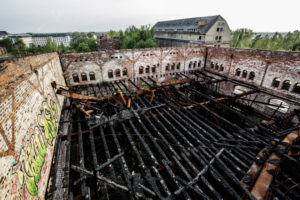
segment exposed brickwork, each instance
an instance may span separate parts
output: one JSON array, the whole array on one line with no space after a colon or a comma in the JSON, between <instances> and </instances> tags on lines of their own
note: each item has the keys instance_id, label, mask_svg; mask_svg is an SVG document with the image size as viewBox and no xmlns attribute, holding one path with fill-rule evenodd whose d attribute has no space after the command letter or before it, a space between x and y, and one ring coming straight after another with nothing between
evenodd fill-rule
<instances>
[{"instance_id":1,"label":"exposed brickwork","mask_svg":"<svg viewBox=\"0 0 300 200\"><path fill-rule=\"evenodd\" d=\"M115 50L120 49L120 39L100 39L99 42L99 49L102 50Z\"/></svg>"},{"instance_id":2,"label":"exposed brickwork","mask_svg":"<svg viewBox=\"0 0 300 200\"><path fill-rule=\"evenodd\" d=\"M147 77L149 76L159 82L162 82L172 78L179 72L187 74L192 71L199 70L205 73L211 72L215 74L215 78L220 78L219 74L225 78L241 81L250 84L273 94L287 98L298 102L300 98L300 94L293 91L296 84L300 82L300 53L292 52L276 52L260 50L220 48L202 47L178 47L176 48L163 48L141 49L131 50L105 51L82 54L64 54L61 58L65 77L69 85L96 83L107 81L113 81L121 79L130 79L141 85L140 77ZM228 95L234 95L234 91L236 84L229 82L219 83L219 92ZM265 102L269 102L273 97L266 95L259 95L258 100ZM263 113L267 110L267 106L256 104L251 105ZM288 90L282 89L284 80L289 80L291 84ZM272 82L277 76L281 81L278 87L273 87ZM96 80L89 80L89 74L91 71L95 73ZM87 81L82 81L81 72L87 73ZM79 82L74 82L73 75L78 74ZM123 76L122 71L127 68L127 75ZM120 69L120 76L116 77L116 70ZM289 112L294 109L293 102L289 108ZM110 70L113 74L113 78L108 77ZM235 75L238 68L240 71L240 76ZM150 72L146 73L147 66L150 66ZM143 74L139 72L141 65L143 68ZM152 73L152 67L156 68L155 73ZM172 64L176 64L174 70L172 70ZM253 99L255 94L248 96ZM180 62L180 68L176 68Z\"/></svg>"},{"instance_id":3,"label":"exposed brickwork","mask_svg":"<svg viewBox=\"0 0 300 200\"><path fill-rule=\"evenodd\" d=\"M59 117L64 98L55 95L50 83L55 80L58 84L65 85L65 83L58 55L53 53L4 61L0 66L2 71L0 75L1 82L0 85L0 107L1 111L0 118L0 175L1 185L0 196L4 199L43 199L45 194L52 157Z\"/></svg>"}]
</instances>

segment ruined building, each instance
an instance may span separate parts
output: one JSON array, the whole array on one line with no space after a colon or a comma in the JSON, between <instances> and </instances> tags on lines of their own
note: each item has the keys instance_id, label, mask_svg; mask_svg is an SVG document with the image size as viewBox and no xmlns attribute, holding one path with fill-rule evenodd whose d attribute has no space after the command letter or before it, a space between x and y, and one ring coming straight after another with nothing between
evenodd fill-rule
<instances>
[{"instance_id":1,"label":"ruined building","mask_svg":"<svg viewBox=\"0 0 300 200\"><path fill-rule=\"evenodd\" d=\"M299 199L300 195L299 123L300 115L300 53L206 47L178 47L126 50L104 51L87 53L59 55L52 53L13 59L1 60L0 67L0 195L0 199L214 199Z\"/></svg>"},{"instance_id":2,"label":"ruined building","mask_svg":"<svg viewBox=\"0 0 300 200\"><path fill-rule=\"evenodd\" d=\"M155 37L160 47L174 47L197 46L201 46L226 47L230 47L231 32L229 27L225 19L219 15L214 16L200 17L193 18L181 19L157 22L154 27L155 33Z\"/></svg>"}]
</instances>

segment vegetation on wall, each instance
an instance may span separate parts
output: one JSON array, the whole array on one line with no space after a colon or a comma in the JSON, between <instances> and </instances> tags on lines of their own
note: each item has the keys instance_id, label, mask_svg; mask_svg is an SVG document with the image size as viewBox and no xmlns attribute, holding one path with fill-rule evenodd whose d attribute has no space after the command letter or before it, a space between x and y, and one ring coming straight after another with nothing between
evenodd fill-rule
<instances>
[{"instance_id":1,"label":"vegetation on wall","mask_svg":"<svg viewBox=\"0 0 300 200\"><path fill-rule=\"evenodd\" d=\"M300 31L288 32L287 34L275 33L270 38L266 33L265 35L259 34L255 34L252 30L248 29L238 29L232 33L232 37L230 46L234 48L250 48L259 49L272 50L293 51L300 51Z\"/></svg>"}]
</instances>

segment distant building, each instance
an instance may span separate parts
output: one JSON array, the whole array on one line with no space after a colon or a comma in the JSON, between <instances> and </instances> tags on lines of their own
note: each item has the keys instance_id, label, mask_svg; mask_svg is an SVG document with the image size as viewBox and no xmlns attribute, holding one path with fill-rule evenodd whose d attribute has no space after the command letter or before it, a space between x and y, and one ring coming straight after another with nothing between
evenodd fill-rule
<instances>
[{"instance_id":1,"label":"distant building","mask_svg":"<svg viewBox=\"0 0 300 200\"><path fill-rule=\"evenodd\" d=\"M110 39L104 38L102 38L98 40L99 44L99 49L102 50L115 50L120 49L120 39L117 37L115 37Z\"/></svg>"},{"instance_id":2,"label":"distant building","mask_svg":"<svg viewBox=\"0 0 300 200\"><path fill-rule=\"evenodd\" d=\"M20 33L22 34L13 34L8 37L11 38L13 41L18 38L22 40L27 48L28 47L32 44L33 44L33 42L32 35L25 33L26 34Z\"/></svg>"},{"instance_id":3,"label":"distant building","mask_svg":"<svg viewBox=\"0 0 300 200\"><path fill-rule=\"evenodd\" d=\"M0 31L0 39L2 39L8 37L9 33L5 31Z\"/></svg>"},{"instance_id":4,"label":"distant building","mask_svg":"<svg viewBox=\"0 0 300 200\"><path fill-rule=\"evenodd\" d=\"M31 33L33 42L34 45L39 46L45 46L47 42L48 37L49 38L54 42L55 42L57 46L61 45L62 43L64 46L68 46L70 45L71 37L71 33L42 33L44 34L36 33Z\"/></svg>"},{"instance_id":5,"label":"distant building","mask_svg":"<svg viewBox=\"0 0 300 200\"><path fill-rule=\"evenodd\" d=\"M225 19L219 15L214 16L201 17L182 19L166 21L160 21L155 24L155 37L158 42L159 46L163 47L174 46L198 46L203 45L207 46L224 47L230 47L231 31Z\"/></svg>"}]
</instances>

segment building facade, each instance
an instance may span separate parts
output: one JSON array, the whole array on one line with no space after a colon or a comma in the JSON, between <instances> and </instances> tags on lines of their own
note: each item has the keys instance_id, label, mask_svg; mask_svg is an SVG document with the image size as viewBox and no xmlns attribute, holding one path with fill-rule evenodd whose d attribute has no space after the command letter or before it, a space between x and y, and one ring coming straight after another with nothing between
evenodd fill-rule
<instances>
[{"instance_id":1,"label":"building facade","mask_svg":"<svg viewBox=\"0 0 300 200\"><path fill-rule=\"evenodd\" d=\"M231 31L225 19L219 15L215 15L217 16L200 17L184 19L157 22L155 25L155 37L158 42L159 46L164 47L168 47L195 46L202 46L200 45L219 47L230 47Z\"/></svg>"}]
</instances>

